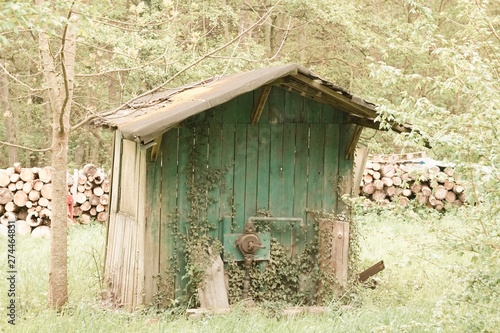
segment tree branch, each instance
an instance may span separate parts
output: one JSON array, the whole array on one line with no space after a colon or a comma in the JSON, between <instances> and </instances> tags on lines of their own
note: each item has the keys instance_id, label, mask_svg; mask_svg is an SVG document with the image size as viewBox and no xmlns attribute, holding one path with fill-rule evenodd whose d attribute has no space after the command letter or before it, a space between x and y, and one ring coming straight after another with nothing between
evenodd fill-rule
<instances>
[{"instance_id":1,"label":"tree branch","mask_svg":"<svg viewBox=\"0 0 500 333\"><path fill-rule=\"evenodd\" d=\"M61 65L63 77L63 81L65 92L65 96L61 107L59 119L59 127L60 125L59 131L64 133L65 129L64 119L66 111L65 111L68 104L70 97L71 99L70 93L69 80L66 65L66 44L68 32L69 22L71 18L74 5L74 1L73 1L68 12L67 21L64 28L61 45Z\"/></svg>"},{"instance_id":2,"label":"tree branch","mask_svg":"<svg viewBox=\"0 0 500 333\"><path fill-rule=\"evenodd\" d=\"M113 73L122 72L126 72L135 70L143 68L144 66L152 64L160 60L166 56L167 50L168 49L165 49L164 53L158 57L144 64L135 67L123 68L115 69L111 69L96 73L84 74L79 74L75 76L80 77L91 77L100 76Z\"/></svg>"},{"instance_id":3,"label":"tree branch","mask_svg":"<svg viewBox=\"0 0 500 333\"><path fill-rule=\"evenodd\" d=\"M237 41L243 36L255 28L255 27L264 23L274 10L281 2L283 0L278 0L268 11L253 24L235 37L226 43L210 52L202 56L188 65L183 68L166 81L160 85L141 94L131 99L127 102L112 110L107 112L101 113L100 116L105 116L113 114L125 107L129 106L132 102L143 97L153 93L161 89L185 72L204 60L211 57L214 54L226 48ZM92 119L87 119L88 122Z\"/></svg>"},{"instance_id":4,"label":"tree branch","mask_svg":"<svg viewBox=\"0 0 500 333\"><path fill-rule=\"evenodd\" d=\"M31 87L25 83L21 81L14 76L0 63L0 69L1 69L12 79L16 82L20 84L28 89L32 92L42 91L42 89L35 89Z\"/></svg>"},{"instance_id":5,"label":"tree branch","mask_svg":"<svg viewBox=\"0 0 500 333\"><path fill-rule=\"evenodd\" d=\"M500 41L500 37L496 31L496 30L492 24L490 20L489 20L485 17L484 18L484 19L487 23L491 31L496 38ZM481 4L477 1L479 0L475 0L476 5L481 9ZM482 13L484 17L485 16L483 11Z\"/></svg>"},{"instance_id":6,"label":"tree branch","mask_svg":"<svg viewBox=\"0 0 500 333\"><path fill-rule=\"evenodd\" d=\"M0 141L0 147L7 146L18 148L29 151L38 152L46 152L51 150L52 148L48 147L50 148L37 149L31 148L24 146L11 143L2 141Z\"/></svg>"}]
</instances>

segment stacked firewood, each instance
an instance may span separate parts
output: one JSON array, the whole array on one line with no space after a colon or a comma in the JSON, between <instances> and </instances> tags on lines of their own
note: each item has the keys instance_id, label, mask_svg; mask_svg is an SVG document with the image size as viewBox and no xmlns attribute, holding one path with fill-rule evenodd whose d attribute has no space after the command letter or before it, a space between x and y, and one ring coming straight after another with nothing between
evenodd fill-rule
<instances>
[{"instance_id":1,"label":"stacked firewood","mask_svg":"<svg viewBox=\"0 0 500 333\"><path fill-rule=\"evenodd\" d=\"M466 201L465 188L455 176L454 168L450 167L442 167L435 165L431 165L413 160L393 160L395 159L384 160L380 158L368 161L367 160L360 186L360 194L365 196L374 201L381 204L385 204L391 202L397 202L402 205L406 205L412 200L416 200L419 204L434 208L439 211L447 209L453 206L461 206Z\"/></svg>"},{"instance_id":2,"label":"stacked firewood","mask_svg":"<svg viewBox=\"0 0 500 333\"><path fill-rule=\"evenodd\" d=\"M48 235L51 219L52 201L52 167L34 168L23 168L18 162L11 167L4 169L0 169L0 221L3 226L1 230L3 234L8 221L14 219L16 223L16 231L21 234L31 233L34 237ZM101 169L91 164L87 164L80 170L75 170L74 174L67 174L68 192L68 206L69 218L68 223L77 223L88 224L93 219L100 222L105 222L108 217L108 213L110 182L107 174Z\"/></svg>"}]
</instances>

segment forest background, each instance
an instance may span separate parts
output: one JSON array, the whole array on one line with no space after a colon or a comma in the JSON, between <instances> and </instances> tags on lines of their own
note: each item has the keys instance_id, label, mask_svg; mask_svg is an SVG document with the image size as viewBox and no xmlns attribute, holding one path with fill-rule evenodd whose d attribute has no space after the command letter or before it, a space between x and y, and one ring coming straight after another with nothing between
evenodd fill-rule
<instances>
[{"instance_id":1,"label":"forest background","mask_svg":"<svg viewBox=\"0 0 500 333\"><path fill-rule=\"evenodd\" d=\"M498 264L500 211L499 133L500 117L500 0L349 0L341 1L315 0L220 0L78 1L4 1L0 1L0 89L2 120L0 124L0 167L5 168L19 161L24 167L47 166L53 161L53 111L50 104L50 83L47 77L47 54L52 60L53 79L64 89L71 87L71 107L68 114L68 168L80 168L83 164L90 163L110 168L111 131L91 125L101 112L109 112L137 96L152 89L174 87L215 76L292 62L311 69L322 77L379 106L379 120L413 123L414 132L404 135L368 130L364 130L361 141L375 153L397 153L426 150L425 143L432 147L428 154L436 159L454 163L468 187L470 205L462 213L470 228L450 244L475 253L481 265L468 276L477 288L485 288L484 306L499 305L500 268ZM70 33L74 31L74 78L69 82L63 49Z\"/></svg>"}]
</instances>

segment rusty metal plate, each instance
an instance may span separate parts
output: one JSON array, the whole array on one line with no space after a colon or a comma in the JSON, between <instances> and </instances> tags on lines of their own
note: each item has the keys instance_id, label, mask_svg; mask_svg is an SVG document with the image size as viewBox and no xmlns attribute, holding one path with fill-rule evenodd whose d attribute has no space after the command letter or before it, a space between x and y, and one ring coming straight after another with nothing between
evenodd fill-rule
<instances>
[{"instance_id":1,"label":"rusty metal plate","mask_svg":"<svg viewBox=\"0 0 500 333\"><path fill-rule=\"evenodd\" d=\"M243 261L244 259L243 255L240 251L236 245L236 240L243 234L224 234L224 249L223 258L224 262L235 261ZM255 253L254 257L254 261L258 261L269 260L270 256L270 241L271 237L270 233L257 233L258 236L262 244L262 247L258 249Z\"/></svg>"}]
</instances>

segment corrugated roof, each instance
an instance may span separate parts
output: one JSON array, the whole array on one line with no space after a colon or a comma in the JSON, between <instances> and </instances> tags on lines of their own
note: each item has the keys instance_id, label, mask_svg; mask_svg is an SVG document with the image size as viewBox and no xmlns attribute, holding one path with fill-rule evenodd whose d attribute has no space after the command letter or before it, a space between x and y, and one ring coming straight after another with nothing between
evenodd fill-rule
<instances>
[{"instance_id":1,"label":"corrugated roof","mask_svg":"<svg viewBox=\"0 0 500 333\"><path fill-rule=\"evenodd\" d=\"M104 118L104 125L118 129L125 138L146 143L151 141L169 129L175 126L185 119L231 100L238 96L268 84L273 84L307 97L329 104L338 106L352 116L350 120L364 126L375 127L374 119L377 115L375 111L375 105L350 94L345 90L329 82L322 79L305 68L295 64L286 65L217 77L190 85L151 94L134 101L124 108L113 114ZM394 128L401 133L403 128Z\"/></svg>"}]
</instances>

